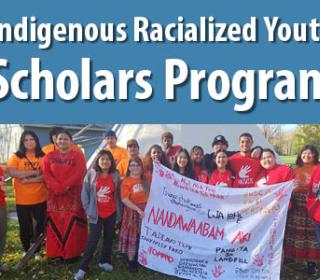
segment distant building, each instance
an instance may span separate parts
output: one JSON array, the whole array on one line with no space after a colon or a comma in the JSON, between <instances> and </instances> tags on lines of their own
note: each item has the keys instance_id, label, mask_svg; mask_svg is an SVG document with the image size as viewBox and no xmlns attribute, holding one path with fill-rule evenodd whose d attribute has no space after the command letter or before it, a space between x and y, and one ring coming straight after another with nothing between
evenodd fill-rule
<instances>
[{"instance_id":1,"label":"distant building","mask_svg":"<svg viewBox=\"0 0 320 280\"><path fill-rule=\"evenodd\" d=\"M88 160L91 155L101 143L105 130L112 127L112 124L100 125L92 125L88 126L88 128L86 124L77 124L73 125L67 124L0 124L0 163L6 162L12 153L14 153L17 149L19 144L19 140L21 135L24 130L32 130L38 135L41 145L44 146L50 142L49 137L49 131L55 126L59 126L63 127L69 131L73 135L80 131L84 129L83 133L73 139L75 143L81 146L85 153Z\"/></svg>"}]
</instances>

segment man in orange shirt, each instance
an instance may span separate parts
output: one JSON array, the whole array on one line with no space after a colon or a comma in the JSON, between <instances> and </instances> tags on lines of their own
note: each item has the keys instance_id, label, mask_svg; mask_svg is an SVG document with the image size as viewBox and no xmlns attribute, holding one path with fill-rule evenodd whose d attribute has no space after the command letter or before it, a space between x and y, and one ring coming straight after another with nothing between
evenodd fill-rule
<instances>
[{"instance_id":1,"label":"man in orange shirt","mask_svg":"<svg viewBox=\"0 0 320 280\"><path fill-rule=\"evenodd\" d=\"M128 157L126 149L123 148L116 145L117 141L117 138L115 132L112 130L107 130L105 134L106 145L105 150L107 150L111 152L117 166L119 164L122 159L126 159Z\"/></svg>"},{"instance_id":2,"label":"man in orange shirt","mask_svg":"<svg viewBox=\"0 0 320 280\"><path fill-rule=\"evenodd\" d=\"M136 139L131 139L127 141L127 154L128 156L124 159L121 160L117 166L117 169L121 178L125 177L128 168L129 160L131 159L139 157L142 161L143 160L139 155L139 145Z\"/></svg>"}]
</instances>

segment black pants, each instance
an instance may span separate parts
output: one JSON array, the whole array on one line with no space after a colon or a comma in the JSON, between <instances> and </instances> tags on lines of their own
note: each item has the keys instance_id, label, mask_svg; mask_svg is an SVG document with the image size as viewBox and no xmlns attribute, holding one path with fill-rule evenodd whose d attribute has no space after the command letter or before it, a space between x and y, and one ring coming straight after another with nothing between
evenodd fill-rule
<instances>
[{"instance_id":1,"label":"black pants","mask_svg":"<svg viewBox=\"0 0 320 280\"><path fill-rule=\"evenodd\" d=\"M115 229L115 225L116 215L115 213L107 218L103 219L99 217L97 224L89 224L90 231L89 238L85 251L80 263L80 269L86 271L88 270L88 266L91 259L95 251L103 228L104 236L103 241L103 245L100 258L100 263L111 263L112 247L112 243L114 235Z\"/></svg>"},{"instance_id":2,"label":"black pants","mask_svg":"<svg viewBox=\"0 0 320 280\"><path fill-rule=\"evenodd\" d=\"M46 202L32 205L16 205L17 214L19 223L20 231L20 238L25 252L29 250L31 242L38 238L41 233L45 233L46 213ZM33 227L33 218L36 222L35 227L35 233ZM38 252L40 249L40 245L37 250Z\"/></svg>"}]
</instances>

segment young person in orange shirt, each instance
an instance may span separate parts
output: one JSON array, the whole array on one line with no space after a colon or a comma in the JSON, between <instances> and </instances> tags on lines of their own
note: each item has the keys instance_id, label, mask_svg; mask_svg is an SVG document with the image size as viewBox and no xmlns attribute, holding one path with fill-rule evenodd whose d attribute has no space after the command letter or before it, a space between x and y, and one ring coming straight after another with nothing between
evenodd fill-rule
<instances>
[{"instance_id":1,"label":"young person in orange shirt","mask_svg":"<svg viewBox=\"0 0 320 280\"><path fill-rule=\"evenodd\" d=\"M107 130L105 133L106 146L105 149L106 150L110 151L112 154L116 164L116 167L120 162L120 161L128 157L126 149L123 148L119 146L117 146L117 138L115 132L112 130Z\"/></svg>"},{"instance_id":2,"label":"young person in orange shirt","mask_svg":"<svg viewBox=\"0 0 320 280\"><path fill-rule=\"evenodd\" d=\"M124 207L120 232L119 237L119 248L121 252L127 254L129 262L129 271L133 272L137 271L137 267L136 258L138 247L140 233L141 221L144 215L144 210L146 205L149 192L149 185L144 175L142 159L136 158L130 160L128 170L126 176L121 185L121 197Z\"/></svg>"},{"instance_id":3,"label":"young person in orange shirt","mask_svg":"<svg viewBox=\"0 0 320 280\"><path fill-rule=\"evenodd\" d=\"M127 155L129 156L121 160L117 166L117 169L122 180L124 178L128 168L129 160L135 158L140 157L138 158L142 159L139 155L139 145L138 143L135 139L131 139L127 141Z\"/></svg>"},{"instance_id":4,"label":"young person in orange shirt","mask_svg":"<svg viewBox=\"0 0 320 280\"><path fill-rule=\"evenodd\" d=\"M57 148L58 150L57 141L57 135L59 132L65 130L61 127L54 127L50 130L49 135L49 139L51 143L43 147L42 149L45 154L49 154L48 153L56 150ZM71 149L74 151L83 153L83 152L79 146L73 143L71 145Z\"/></svg>"},{"instance_id":5,"label":"young person in orange shirt","mask_svg":"<svg viewBox=\"0 0 320 280\"><path fill-rule=\"evenodd\" d=\"M1 167L0 168L0 271L7 271L9 267L5 264L1 262L2 256L3 254L6 241L7 227L7 214L6 210L5 193L5 184L3 171Z\"/></svg>"},{"instance_id":6,"label":"young person in orange shirt","mask_svg":"<svg viewBox=\"0 0 320 280\"><path fill-rule=\"evenodd\" d=\"M13 179L13 185L15 190L16 206L20 230L20 238L25 252L27 252L30 247L32 241L45 231L47 191L44 182L43 176L41 171L41 167L44 155L39 142L38 136L32 131L24 131L21 136L18 151L12 155L7 164L7 169L8 173ZM33 218L36 222L36 233L33 232ZM40 258L39 247L35 255L36 259Z\"/></svg>"},{"instance_id":7,"label":"young person in orange shirt","mask_svg":"<svg viewBox=\"0 0 320 280\"><path fill-rule=\"evenodd\" d=\"M70 263L76 260L83 252L87 242L87 219L81 201L81 194L83 179L86 172L86 162L83 154L75 151L71 150L72 136L68 131L60 131L57 137L57 141L58 149L46 155L43 164L43 175L48 188L47 230L46 249L47 257L60 257Z\"/></svg>"}]
</instances>

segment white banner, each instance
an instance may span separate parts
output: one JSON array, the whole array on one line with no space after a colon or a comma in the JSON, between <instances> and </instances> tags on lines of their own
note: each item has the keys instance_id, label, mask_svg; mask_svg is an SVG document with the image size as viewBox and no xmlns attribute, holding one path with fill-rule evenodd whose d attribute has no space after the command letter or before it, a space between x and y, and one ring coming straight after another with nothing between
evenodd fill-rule
<instances>
[{"instance_id":1,"label":"white banner","mask_svg":"<svg viewBox=\"0 0 320 280\"><path fill-rule=\"evenodd\" d=\"M275 185L255 188L237 189L211 186L184 177L160 165L155 165L150 195L142 224L139 251L139 262L146 267L164 273L187 279L279 279L281 262L282 246L288 206L292 190L292 182L287 182Z\"/></svg>"}]
</instances>

